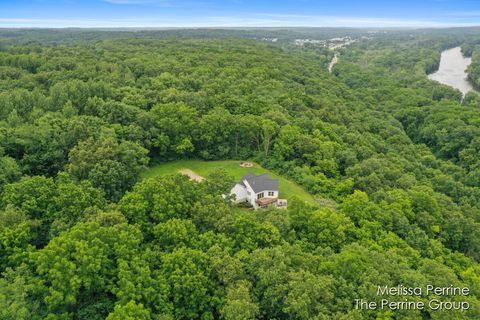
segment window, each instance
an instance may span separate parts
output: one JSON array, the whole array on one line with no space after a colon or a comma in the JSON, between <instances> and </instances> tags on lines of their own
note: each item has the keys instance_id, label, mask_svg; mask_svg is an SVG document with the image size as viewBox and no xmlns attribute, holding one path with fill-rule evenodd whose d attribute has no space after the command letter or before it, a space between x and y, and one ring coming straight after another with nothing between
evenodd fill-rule
<instances>
[{"instance_id":1,"label":"window","mask_svg":"<svg viewBox=\"0 0 480 320\"><path fill-rule=\"evenodd\" d=\"M269 191L268 194L269 197L273 197L275 194L273 191Z\"/></svg>"},{"instance_id":2,"label":"window","mask_svg":"<svg viewBox=\"0 0 480 320\"><path fill-rule=\"evenodd\" d=\"M257 199L260 199L264 197L264 192L260 192L262 193L257 194Z\"/></svg>"}]
</instances>

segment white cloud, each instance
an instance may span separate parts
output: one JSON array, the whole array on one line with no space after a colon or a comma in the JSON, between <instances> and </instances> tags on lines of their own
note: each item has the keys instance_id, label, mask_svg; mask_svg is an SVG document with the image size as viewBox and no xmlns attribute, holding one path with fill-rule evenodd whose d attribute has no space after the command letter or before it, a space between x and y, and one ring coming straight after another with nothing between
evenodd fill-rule
<instances>
[{"instance_id":1,"label":"white cloud","mask_svg":"<svg viewBox=\"0 0 480 320\"><path fill-rule=\"evenodd\" d=\"M383 18L377 17L359 17L337 16L307 15L272 14L258 14L258 16L269 17L273 19L277 23L289 26L301 26L324 27L337 27L341 26L346 27L439 27L462 26L467 26L478 25L478 23L439 21L432 19L420 19L422 18L414 19Z\"/></svg>"},{"instance_id":2,"label":"white cloud","mask_svg":"<svg viewBox=\"0 0 480 320\"><path fill-rule=\"evenodd\" d=\"M162 7L183 8L209 8L213 7L212 3L207 1L183 0L101 0L104 2L114 5L141 5L153 7Z\"/></svg>"},{"instance_id":3,"label":"white cloud","mask_svg":"<svg viewBox=\"0 0 480 320\"><path fill-rule=\"evenodd\" d=\"M372 27L438 27L469 26L480 25L476 23L444 22L439 21L418 19L414 20L406 19L395 19L372 17L352 17L330 16L300 15L252 14L244 17L240 16L215 16L193 17L173 17L114 19L83 19L79 18L65 19L30 19L0 18L0 27L20 27L53 28L75 27L86 28L113 28L117 27L124 28L130 27L135 28L180 28L213 27Z\"/></svg>"}]
</instances>

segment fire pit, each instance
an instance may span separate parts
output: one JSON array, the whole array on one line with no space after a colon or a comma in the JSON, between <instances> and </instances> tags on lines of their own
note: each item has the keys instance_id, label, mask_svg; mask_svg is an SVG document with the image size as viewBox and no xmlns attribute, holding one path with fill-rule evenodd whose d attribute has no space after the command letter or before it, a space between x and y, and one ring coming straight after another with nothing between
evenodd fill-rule
<instances>
[{"instance_id":1,"label":"fire pit","mask_svg":"<svg viewBox=\"0 0 480 320\"><path fill-rule=\"evenodd\" d=\"M240 166L245 168L249 168L253 167L253 163L249 162L242 162L241 161Z\"/></svg>"}]
</instances>

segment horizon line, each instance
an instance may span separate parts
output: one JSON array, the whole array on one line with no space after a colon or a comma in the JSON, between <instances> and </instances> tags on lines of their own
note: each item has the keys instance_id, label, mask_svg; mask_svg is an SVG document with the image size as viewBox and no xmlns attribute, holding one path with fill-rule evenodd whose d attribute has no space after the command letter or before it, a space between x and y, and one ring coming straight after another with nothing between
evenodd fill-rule
<instances>
[{"instance_id":1,"label":"horizon line","mask_svg":"<svg viewBox=\"0 0 480 320\"><path fill-rule=\"evenodd\" d=\"M432 25L404 26L400 25L396 26L395 25L387 26L352 26L344 25L332 26L294 25L290 26L286 25L272 26L264 25L266 26L250 26L246 25L232 26L220 26L222 25L204 26L199 25L197 26L147 26L0 26L0 30L10 29L11 30L41 30L58 29L62 30L71 29L86 29L84 30L93 29L97 30L124 29L149 30L198 29L295 29L299 28L316 29L441 29L464 28L480 28L480 23L478 24L438 25Z\"/></svg>"},{"instance_id":2,"label":"horizon line","mask_svg":"<svg viewBox=\"0 0 480 320\"><path fill-rule=\"evenodd\" d=\"M185 22L185 18L159 17L151 17L147 18L135 17L116 19L109 18L105 19L97 18L66 17L61 19L57 18L22 18L0 17L0 28L16 28L20 29L31 28L63 29L68 28L132 28L141 29L164 28L282 28L417 28L442 28L473 27L480 26L480 21L453 21L434 19L403 19L382 17L352 16L306 15L254 14L246 17L238 16L226 16L222 15L194 17Z\"/></svg>"}]
</instances>

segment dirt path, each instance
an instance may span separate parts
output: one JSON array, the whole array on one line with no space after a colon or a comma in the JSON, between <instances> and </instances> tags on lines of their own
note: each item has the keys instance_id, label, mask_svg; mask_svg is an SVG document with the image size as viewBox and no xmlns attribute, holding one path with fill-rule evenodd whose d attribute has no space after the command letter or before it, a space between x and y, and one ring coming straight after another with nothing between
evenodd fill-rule
<instances>
[{"instance_id":1,"label":"dirt path","mask_svg":"<svg viewBox=\"0 0 480 320\"><path fill-rule=\"evenodd\" d=\"M190 179L191 180L198 182L201 182L206 179L205 178L199 175L193 171L189 169L183 169L179 171L180 174L188 176Z\"/></svg>"}]
</instances>

